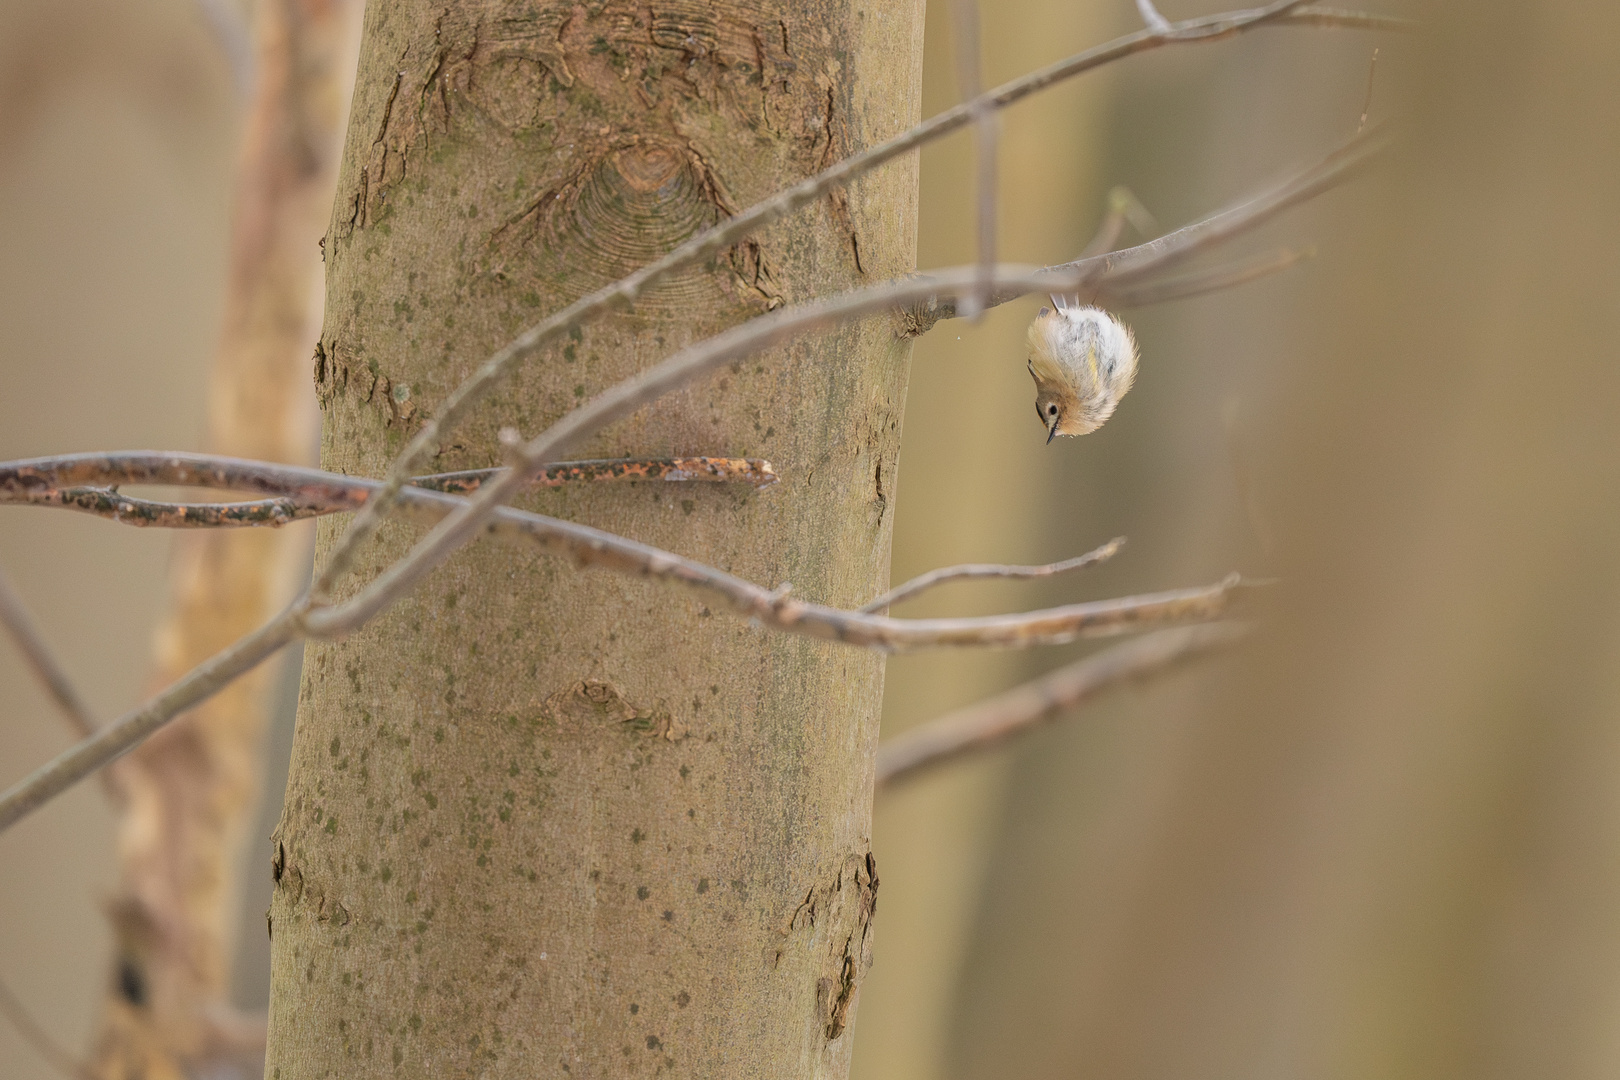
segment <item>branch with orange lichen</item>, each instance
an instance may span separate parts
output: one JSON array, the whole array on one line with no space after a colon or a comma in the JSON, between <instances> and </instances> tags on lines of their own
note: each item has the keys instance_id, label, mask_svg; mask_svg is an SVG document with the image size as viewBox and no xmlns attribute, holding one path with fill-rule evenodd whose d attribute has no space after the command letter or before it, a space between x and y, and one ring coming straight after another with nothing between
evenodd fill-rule
<instances>
[{"instance_id":1,"label":"branch with orange lichen","mask_svg":"<svg viewBox=\"0 0 1620 1080\"><path fill-rule=\"evenodd\" d=\"M208 529L277 526L320 516L359 509L370 495L370 489L351 485L335 492L326 481L309 481L279 466L194 454L137 451L79 455L0 464L0 502L61 507L139 527L175 529ZM770 463L760 459L715 457L632 458L558 462L530 481L530 487L558 487L577 482L699 482L744 484L759 490L777 483L778 477ZM150 476L185 475L188 467L205 476L211 468L222 482L205 486L244 487L277 492L272 498L225 502L182 502L146 500L120 492L120 485L160 483ZM481 469L414 477L410 486L453 494L472 494L505 469ZM0 619L5 616L3 587L0 583Z\"/></svg>"}]
</instances>

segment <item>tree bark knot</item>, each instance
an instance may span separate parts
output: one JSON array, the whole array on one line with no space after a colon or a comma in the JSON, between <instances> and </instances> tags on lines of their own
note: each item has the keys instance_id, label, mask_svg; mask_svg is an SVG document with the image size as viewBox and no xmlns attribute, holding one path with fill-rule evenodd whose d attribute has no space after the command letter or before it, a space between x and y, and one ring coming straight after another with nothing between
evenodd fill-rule
<instances>
[{"instance_id":1,"label":"tree bark knot","mask_svg":"<svg viewBox=\"0 0 1620 1080\"><path fill-rule=\"evenodd\" d=\"M688 729L672 712L663 700L645 706L633 704L614 684L597 680L583 680L546 697L542 712L562 731L588 731L609 724L621 725L627 731L675 742L687 737Z\"/></svg>"}]
</instances>

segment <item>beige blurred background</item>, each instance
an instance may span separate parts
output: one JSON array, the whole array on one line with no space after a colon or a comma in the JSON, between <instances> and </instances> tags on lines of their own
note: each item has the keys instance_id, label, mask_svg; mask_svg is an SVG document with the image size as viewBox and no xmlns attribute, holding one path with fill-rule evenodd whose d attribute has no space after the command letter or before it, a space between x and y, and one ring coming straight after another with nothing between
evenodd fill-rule
<instances>
[{"instance_id":1,"label":"beige blurred background","mask_svg":"<svg viewBox=\"0 0 1620 1080\"><path fill-rule=\"evenodd\" d=\"M894 578L957 560L1051 561L1125 533L1131 542L1113 564L1057 585L959 584L904 613L966 613L1207 581L1232 569L1279 580L1251 605L1262 630L1243 652L1108 699L1012 748L926 778L879 801L874 840L882 878L876 958L855 1029L858 1080L958 1078L1610 1077L1620 1069L1620 476L1620 11L1594 1L1428 5L1384 0L1375 10L1422 16L1427 31L1408 40L1299 28L1136 58L1005 113L1001 227L1006 258L1054 262L1084 245L1112 184L1128 184L1166 227L1192 219L1323 151L1356 127L1376 46L1373 116L1399 120L1402 148L1381 171L1284 217L1236 250L1314 242L1319 257L1288 274L1216 296L1126 314L1142 343L1143 375L1115 418L1098 434L1043 447L1021 345L1033 301L998 309L977 325L943 324L918 344L901 461ZM216 40L190 0L0 1L0 458L87 449L197 446L203 427L202 374L217 331L239 101ZM110 814L89 785L0 837L0 975L60 1042L83 1047L104 976L106 933L97 905L111 879ZM0 558L94 706L110 716L142 689L168 538L58 513L0 508ZM1001 0L985 6L985 81L994 83L1135 27L1131 0ZM1082 646L1035 654L905 656L891 662L884 725L888 734L1079 655ZM971 258L971 138L961 137L924 152L921 264ZM0 648L0 783L10 783L69 739L9 648ZM955 102L947 7L930 9L925 114ZM262 892L245 896L237 999L263 1003ZM30 1079L56 1075L0 1023L0 1075ZM1170 18L1214 11L1216 4L1164 0Z\"/></svg>"}]
</instances>

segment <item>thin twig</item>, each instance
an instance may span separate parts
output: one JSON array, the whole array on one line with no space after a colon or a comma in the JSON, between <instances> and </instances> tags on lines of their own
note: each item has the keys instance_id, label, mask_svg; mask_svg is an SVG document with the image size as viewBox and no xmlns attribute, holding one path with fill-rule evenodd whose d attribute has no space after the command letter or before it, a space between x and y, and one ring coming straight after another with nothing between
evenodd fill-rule
<instances>
[{"instance_id":1,"label":"thin twig","mask_svg":"<svg viewBox=\"0 0 1620 1080\"><path fill-rule=\"evenodd\" d=\"M323 480L320 491L295 490L292 494L267 499L224 502L179 502L142 499L124 494L115 486L36 486L0 495L0 501L64 507L137 527L196 529L278 526L302 520L360 508L369 492L356 492L335 502ZM556 488L573 481L737 482L764 489L779 480L770 462L759 459L694 457L653 459L606 459L559 463L546 469L530 486ZM484 469L413 477L413 486L457 494L471 494L504 469ZM162 460L173 455L138 453L88 456L108 462L116 458ZM117 484L140 483L144 481L123 479Z\"/></svg>"},{"instance_id":2,"label":"thin twig","mask_svg":"<svg viewBox=\"0 0 1620 1080\"><path fill-rule=\"evenodd\" d=\"M883 594L857 610L863 613L882 613L895 604L948 581L977 578L1025 579L1056 575L1104 562L1118 552L1125 542L1125 537L1118 537L1091 551L1070 559L1043 565L964 564L936 569L915 577Z\"/></svg>"},{"instance_id":3,"label":"thin twig","mask_svg":"<svg viewBox=\"0 0 1620 1080\"><path fill-rule=\"evenodd\" d=\"M883 164L971 123L982 98L998 110L1059 82L1123 58L1170 44L1211 42L1266 25L1342 26L1360 29L1408 29L1410 21L1309 7L1298 0L1278 0L1265 6L1178 22L1166 34L1142 30L1080 53L1022 77L939 114L893 138L854 155L700 233L643 268L580 299L527 330L498 351L449 395L394 461L381 492L350 525L314 582L312 596L324 601L334 584L350 570L359 548L376 532L394 504L395 496L443 436L520 362L571 330L608 310L630 306L646 288L670 274L721 252L766 225L820 199L824 194Z\"/></svg>"},{"instance_id":4,"label":"thin twig","mask_svg":"<svg viewBox=\"0 0 1620 1080\"><path fill-rule=\"evenodd\" d=\"M779 478L770 462L762 459L702 456L689 457L604 459L561 462L547 466L528 482L531 486L558 487L577 482L649 481L743 483L759 489L773 486ZM502 473L505 469L482 469L412 478L411 485L454 494L469 495L477 491L484 483Z\"/></svg>"},{"instance_id":5,"label":"thin twig","mask_svg":"<svg viewBox=\"0 0 1620 1080\"><path fill-rule=\"evenodd\" d=\"M876 763L876 784L881 791L959 756L982 750L1031 729L1107 689L1158 674L1187 659L1230 646L1245 636L1246 629L1238 624L1218 623L1159 631L1099 652L1009 691L937 719L880 744Z\"/></svg>"},{"instance_id":6,"label":"thin twig","mask_svg":"<svg viewBox=\"0 0 1620 1080\"><path fill-rule=\"evenodd\" d=\"M1110 289L1117 290L1160 272L1214 245L1255 228L1284 211L1348 179L1367 166L1386 145L1384 126L1376 125L1350 137L1314 165L1295 174L1270 189L1155 240L1087 262L1091 281L1098 283L1099 297ZM1064 264L1060 269L1080 269L1080 263Z\"/></svg>"},{"instance_id":7,"label":"thin twig","mask_svg":"<svg viewBox=\"0 0 1620 1080\"><path fill-rule=\"evenodd\" d=\"M977 0L952 0L955 53L959 94L971 103L976 136L976 197L977 251L980 276L975 288L964 299L963 317L972 319L985 309L991 291L991 277L996 259L996 236L998 139L996 111L992 103L981 95L980 11Z\"/></svg>"},{"instance_id":8,"label":"thin twig","mask_svg":"<svg viewBox=\"0 0 1620 1080\"><path fill-rule=\"evenodd\" d=\"M1086 302L1116 305L1119 297L1146 288L1147 279L1211 247L1260 226L1285 210L1352 177L1369 164L1386 144L1381 124L1353 135L1321 160L1229 208L1217 212L1156 239L1129 248L1084 257L1048 268L1050 273L1079 275L1078 288ZM945 295L928 297L905 312L908 334L920 336L942 320L957 317L955 303ZM1019 297L1019 291L999 289L989 302L993 307ZM1056 289L1061 282L1054 280L1049 287Z\"/></svg>"},{"instance_id":9,"label":"thin twig","mask_svg":"<svg viewBox=\"0 0 1620 1080\"><path fill-rule=\"evenodd\" d=\"M1116 186L1109 192L1109 207L1092 238L1082 250L1076 259L1086 259L1114 251L1125 226L1128 222L1140 233L1147 235L1156 230L1156 224L1151 215L1131 191L1123 186Z\"/></svg>"},{"instance_id":10,"label":"thin twig","mask_svg":"<svg viewBox=\"0 0 1620 1080\"><path fill-rule=\"evenodd\" d=\"M50 1035L33 1017L4 981L0 981L0 1011L29 1045L57 1071L73 1080L95 1080L89 1068Z\"/></svg>"},{"instance_id":11,"label":"thin twig","mask_svg":"<svg viewBox=\"0 0 1620 1080\"><path fill-rule=\"evenodd\" d=\"M1379 54L1379 50L1375 47L1370 61L1366 95L1363 108L1358 122L1357 131L1359 132L1366 127L1372 104L1373 97L1374 79L1376 72L1376 65Z\"/></svg>"},{"instance_id":12,"label":"thin twig","mask_svg":"<svg viewBox=\"0 0 1620 1080\"><path fill-rule=\"evenodd\" d=\"M179 714L212 696L240 675L252 669L296 637L296 621L289 610L194 669L146 703L98 730L95 734L44 765L0 795L0 831L87 776L120 757Z\"/></svg>"},{"instance_id":13,"label":"thin twig","mask_svg":"<svg viewBox=\"0 0 1620 1080\"><path fill-rule=\"evenodd\" d=\"M0 570L0 623L4 624L34 675L44 687L76 736L86 738L98 727L94 716L49 648L31 614L4 573Z\"/></svg>"},{"instance_id":14,"label":"thin twig","mask_svg":"<svg viewBox=\"0 0 1620 1080\"><path fill-rule=\"evenodd\" d=\"M1135 307L1185 299L1233 287L1281 272L1315 256L1315 248L1308 247L1300 249L1281 249L1247 260L1176 277L1150 281L1131 289L1109 290L1109 304L1115 307Z\"/></svg>"}]
</instances>

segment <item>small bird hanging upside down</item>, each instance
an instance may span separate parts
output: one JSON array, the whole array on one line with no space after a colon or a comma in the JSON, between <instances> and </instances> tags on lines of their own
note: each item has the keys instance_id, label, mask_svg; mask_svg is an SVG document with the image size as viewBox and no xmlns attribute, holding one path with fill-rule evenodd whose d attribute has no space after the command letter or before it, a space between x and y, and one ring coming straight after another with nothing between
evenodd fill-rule
<instances>
[{"instance_id":1,"label":"small bird hanging upside down","mask_svg":"<svg viewBox=\"0 0 1620 1080\"><path fill-rule=\"evenodd\" d=\"M1036 410L1042 423L1048 430L1048 444L1056 435L1075 436L1096 431L1113 413L1119 401L1132 386L1139 358L1132 333L1120 320L1099 308L1080 305L1078 298L1051 294L1052 308L1042 307L1028 330L1029 356L1028 366L1037 388Z\"/></svg>"}]
</instances>

